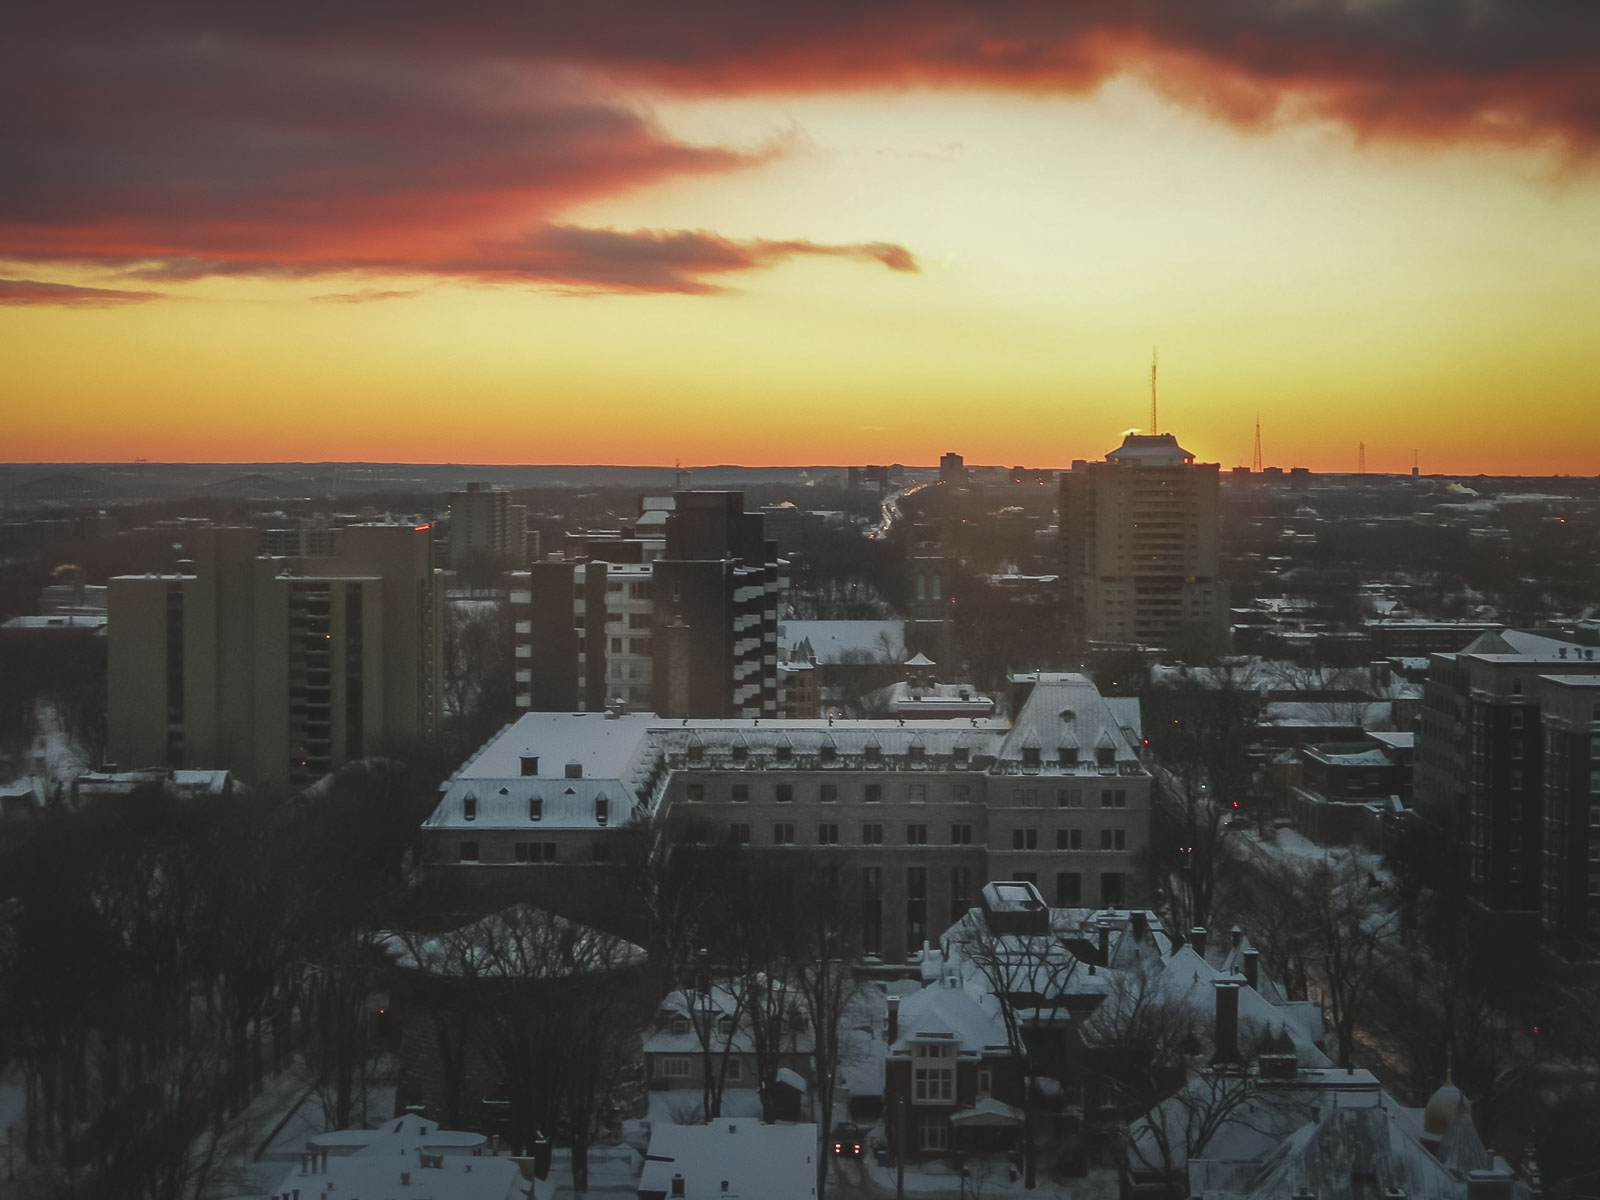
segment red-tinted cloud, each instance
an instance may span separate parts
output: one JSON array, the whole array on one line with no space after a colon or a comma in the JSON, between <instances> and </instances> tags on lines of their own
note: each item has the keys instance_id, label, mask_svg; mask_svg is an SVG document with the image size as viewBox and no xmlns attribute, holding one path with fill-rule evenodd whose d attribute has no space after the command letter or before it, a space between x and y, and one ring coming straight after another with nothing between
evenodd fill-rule
<instances>
[{"instance_id":1,"label":"red-tinted cloud","mask_svg":"<svg viewBox=\"0 0 1600 1200\"><path fill-rule=\"evenodd\" d=\"M1366 138L1554 145L1575 162L1592 160L1600 139L1600 4L1541 0L820 0L804 5L705 0L556 3L552 0L276 0L58 0L10 14L0 54L0 260L116 262L173 278L218 272L305 274L390 270L616 289L710 290L718 278L795 254L832 254L910 266L906 249L775 241L731 242L706 233L579 230L563 219L578 203L679 176L741 170L764 155L676 141L616 93L642 83L698 94L932 84L1082 93L1117 75L1134 75L1184 102L1246 127L1305 117L1342 123Z\"/></svg>"},{"instance_id":2,"label":"red-tinted cloud","mask_svg":"<svg viewBox=\"0 0 1600 1200\"><path fill-rule=\"evenodd\" d=\"M109 307L164 298L161 293L145 291L130 291L77 286L32 280L0 279L0 305L92 307Z\"/></svg>"}]
</instances>

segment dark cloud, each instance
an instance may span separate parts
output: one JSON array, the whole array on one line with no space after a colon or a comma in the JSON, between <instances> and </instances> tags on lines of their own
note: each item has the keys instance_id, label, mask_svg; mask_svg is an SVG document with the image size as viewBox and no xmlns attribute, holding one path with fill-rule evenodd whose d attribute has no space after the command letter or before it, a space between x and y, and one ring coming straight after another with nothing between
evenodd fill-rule
<instances>
[{"instance_id":1,"label":"dark cloud","mask_svg":"<svg viewBox=\"0 0 1600 1200\"><path fill-rule=\"evenodd\" d=\"M130 291L78 286L34 280L0 279L0 305L92 307L109 307L164 298L161 293L145 291Z\"/></svg>"},{"instance_id":2,"label":"dark cloud","mask_svg":"<svg viewBox=\"0 0 1600 1200\"><path fill-rule=\"evenodd\" d=\"M385 268L465 277L554 279L575 286L709 290L715 278L796 254L837 254L908 270L911 255L899 246L830 247L785 241L731 242L703 232L620 233L564 223L580 203L677 177L739 170L774 154L682 143L621 96L643 84L699 95L929 84L1083 93L1120 74L1142 78L1168 95L1245 127L1303 118L1341 122L1364 138L1556 146L1573 163L1591 162L1600 143L1600 3L1527 0L825 0L802 5L725 0L602 0L581 5L542 0L276 0L57 0L11 12L0 50L0 258L100 263L167 280L230 272L306 276Z\"/></svg>"}]
</instances>

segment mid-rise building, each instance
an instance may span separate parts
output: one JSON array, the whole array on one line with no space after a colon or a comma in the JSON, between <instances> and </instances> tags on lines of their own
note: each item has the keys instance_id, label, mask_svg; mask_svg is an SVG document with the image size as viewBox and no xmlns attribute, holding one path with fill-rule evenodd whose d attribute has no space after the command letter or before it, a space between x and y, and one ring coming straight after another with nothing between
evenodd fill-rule
<instances>
[{"instance_id":1,"label":"mid-rise building","mask_svg":"<svg viewBox=\"0 0 1600 1200\"><path fill-rule=\"evenodd\" d=\"M155 766L229 770L253 786L300 785L346 762L425 739L435 732L441 701L441 596L439 576L432 567L428 525L362 524L340 530L340 554L329 557L272 558L260 555L258 530L206 527L195 531L193 569L181 574L116 577L109 582L108 710L109 758L125 769Z\"/></svg>"},{"instance_id":2,"label":"mid-rise building","mask_svg":"<svg viewBox=\"0 0 1600 1200\"><path fill-rule=\"evenodd\" d=\"M774 544L765 538L761 514L745 513L740 492L680 491L666 509L659 498L645 498L633 529L588 535L570 545L568 561L537 563L511 579L517 705L524 711L600 711L612 705L669 716L778 716L777 596L784 585Z\"/></svg>"},{"instance_id":3,"label":"mid-rise building","mask_svg":"<svg viewBox=\"0 0 1600 1200\"><path fill-rule=\"evenodd\" d=\"M1464 830L1470 896L1489 912L1525 914L1558 942L1600 937L1600 663L1595 648L1554 636L1508 630L1482 635L1459 653L1432 655L1416 748L1416 804L1423 813Z\"/></svg>"},{"instance_id":4,"label":"mid-rise building","mask_svg":"<svg viewBox=\"0 0 1600 1200\"><path fill-rule=\"evenodd\" d=\"M451 493L449 500L449 566L457 571L479 564L489 564L504 569L521 569L531 560L526 506L512 503L510 492L481 482L468 482L465 491ZM537 559L537 536L535 532L532 557Z\"/></svg>"},{"instance_id":5,"label":"mid-rise building","mask_svg":"<svg viewBox=\"0 0 1600 1200\"><path fill-rule=\"evenodd\" d=\"M540 871L562 895L582 889L585 875L617 862L629 832L645 826L669 846L726 846L761 855L827 857L849 872L847 883L859 901L863 950L893 961L918 951L974 904L988 879L1033 881L1060 906L1142 904L1146 892L1140 861L1149 836L1151 776L1138 757L1142 740L1136 701L1111 703L1081 674L1041 674L1018 682L1030 688L1012 724L995 718L846 720L678 719L632 714L529 713L462 766L424 827L429 869L538 889L529 871Z\"/></svg>"},{"instance_id":6,"label":"mid-rise building","mask_svg":"<svg viewBox=\"0 0 1600 1200\"><path fill-rule=\"evenodd\" d=\"M1169 434L1130 434L1101 462L1076 461L1061 475L1059 520L1068 616L1076 642L1215 649L1226 630L1227 591L1219 576L1219 466L1200 463Z\"/></svg>"}]
</instances>

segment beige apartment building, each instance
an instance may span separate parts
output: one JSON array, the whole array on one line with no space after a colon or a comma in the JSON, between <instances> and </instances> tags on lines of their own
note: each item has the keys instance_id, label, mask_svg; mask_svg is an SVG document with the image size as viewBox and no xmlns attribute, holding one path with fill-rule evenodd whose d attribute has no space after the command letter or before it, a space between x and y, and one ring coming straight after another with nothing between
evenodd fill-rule
<instances>
[{"instance_id":1,"label":"beige apartment building","mask_svg":"<svg viewBox=\"0 0 1600 1200\"><path fill-rule=\"evenodd\" d=\"M431 566L430 527L405 524L361 524L337 531L338 553L329 556L288 558L262 556L258 530L210 527L195 531L193 570L181 574L114 577L110 582L108 627L109 758L123 769L156 766L230 770L252 786L300 786L350 760L385 752L433 735L440 714L442 578Z\"/></svg>"},{"instance_id":2,"label":"beige apartment building","mask_svg":"<svg viewBox=\"0 0 1600 1200\"><path fill-rule=\"evenodd\" d=\"M662 847L700 845L762 855L821 857L851 873L845 883L860 900L863 952L895 962L919 950L971 907L989 880L1029 880L1057 906L1127 907L1147 901L1140 856L1149 838L1151 776L1138 757L1142 741L1137 700L1108 700L1081 674L1037 674L1013 681L1028 696L1012 722L995 718L839 720L663 719L649 714L529 713L488 744L445 785L440 804L424 825L426 866L462 878L544 894L583 895L618 858L621 839L644 827Z\"/></svg>"},{"instance_id":3,"label":"beige apartment building","mask_svg":"<svg viewBox=\"0 0 1600 1200\"><path fill-rule=\"evenodd\" d=\"M1076 461L1061 477L1059 520L1067 606L1078 642L1216 650L1225 632L1227 594L1219 572L1219 464L1198 464L1171 434L1127 434L1122 445L1099 462Z\"/></svg>"}]
</instances>

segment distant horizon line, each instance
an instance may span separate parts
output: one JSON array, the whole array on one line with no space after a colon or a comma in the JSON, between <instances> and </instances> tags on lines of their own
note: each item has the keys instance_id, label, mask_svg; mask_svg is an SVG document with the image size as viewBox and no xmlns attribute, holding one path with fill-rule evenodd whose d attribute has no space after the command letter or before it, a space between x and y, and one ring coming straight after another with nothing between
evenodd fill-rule
<instances>
[{"instance_id":1,"label":"distant horizon line","mask_svg":"<svg viewBox=\"0 0 1600 1200\"><path fill-rule=\"evenodd\" d=\"M458 462L446 460L374 460L157 459L107 460L0 460L0 469L36 468L183 467L417 467L461 469L617 470L675 472L744 471L847 471L853 468L895 466L908 470L939 472L940 464L896 462L806 463L708 463L696 465L606 462ZM1349 477L1408 478L1590 479L1600 476L1600 472L1584 474L1569 472L1537 474L1478 471L1382 471L1320 470L1312 467L1268 465L1259 472L1242 464L1229 468L1218 463L1220 473L1227 476L1241 471L1252 476L1303 470L1312 475ZM963 470L1070 472L1071 467L988 463L964 463ZM1076 460L1099 463L1099 459Z\"/></svg>"}]
</instances>

